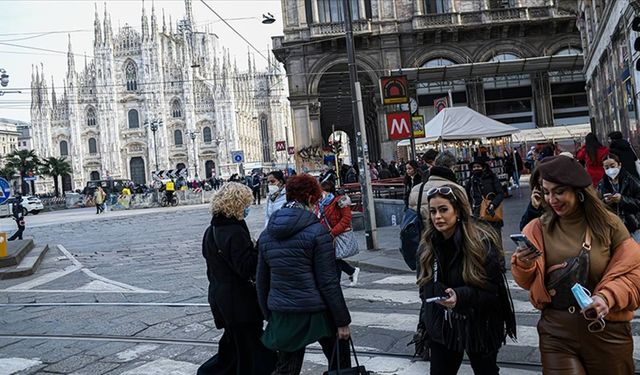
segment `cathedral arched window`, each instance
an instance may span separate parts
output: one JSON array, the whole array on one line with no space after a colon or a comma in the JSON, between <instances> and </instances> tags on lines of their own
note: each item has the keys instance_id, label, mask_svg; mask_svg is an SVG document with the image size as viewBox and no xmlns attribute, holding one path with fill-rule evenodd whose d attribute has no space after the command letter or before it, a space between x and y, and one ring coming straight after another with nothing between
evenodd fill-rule
<instances>
[{"instance_id":1,"label":"cathedral arched window","mask_svg":"<svg viewBox=\"0 0 640 375\"><path fill-rule=\"evenodd\" d=\"M125 67L125 75L126 85L127 91L136 91L137 89L137 68L134 62L130 60L131 61L128 61Z\"/></svg>"},{"instance_id":2,"label":"cathedral arched window","mask_svg":"<svg viewBox=\"0 0 640 375\"><path fill-rule=\"evenodd\" d=\"M63 156L68 156L68 142L64 140L62 140L59 144L60 151L60 155Z\"/></svg>"},{"instance_id":3,"label":"cathedral arched window","mask_svg":"<svg viewBox=\"0 0 640 375\"><path fill-rule=\"evenodd\" d=\"M96 115L95 111L93 107L89 107L87 110L86 114L87 124L89 126L96 126Z\"/></svg>"},{"instance_id":4,"label":"cathedral arched window","mask_svg":"<svg viewBox=\"0 0 640 375\"><path fill-rule=\"evenodd\" d=\"M95 138L90 138L88 141L89 153L92 154L96 154L97 152L97 142Z\"/></svg>"},{"instance_id":5,"label":"cathedral arched window","mask_svg":"<svg viewBox=\"0 0 640 375\"><path fill-rule=\"evenodd\" d=\"M177 147L179 145L183 145L183 140L182 131L180 130L175 130L174 133L174 143Z\"/></svg>"},{"instance_id":6,"label":"cathedral arched window","mask_svg":"<svg viewBox=\"0 0 640 375\"><path fill-rule=\"evenodd\" d=\"M132 109L128 111L128 127L131 129L135 128L139 128L139 115L137 110L136 109Z\"/></svg>"},{"instance_id":7,"label":"cathedral arched window","mask_svg":"<svg viewBox=\"0 0 640 375\"><path fill-rule=\"evenodd\" d=\"M212 132L210 127L205 127L203 130L203 139L204 143L211 143L212 141Z\"/></svg>"},{"instance_id":8,"label":"cathedral arched window","mask_svg":"<svg viewBox=\"0 0 640 375\"><path fill-rule=\"evenodd\" d=\"M172 101L171 106L171 114L173 118L181 118L182 116L182 109L180 101L177 99L176 99Z\"/></svg>"}]
</instances>

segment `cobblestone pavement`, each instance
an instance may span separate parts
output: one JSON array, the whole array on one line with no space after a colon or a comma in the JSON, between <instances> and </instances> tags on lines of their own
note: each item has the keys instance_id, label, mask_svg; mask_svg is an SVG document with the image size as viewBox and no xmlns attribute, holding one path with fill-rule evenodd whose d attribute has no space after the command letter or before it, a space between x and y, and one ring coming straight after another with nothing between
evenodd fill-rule
<instances>
[{"instance_id":1,"label":"cobblestone pavement","mask_svg":"<svg viewBox=\"0 0 640 375\"><path fill-rule=\"evenodd\" d=\"M197 367L214 353L221 331L215 329L206 299L207 285L204 262L201 255L201 239L210 219L206 206L184 207L108 213L99 216L88 210L73 210L29 216L26 235L41 243L53 245L36 274L26 278L0 281L0 374L194 374ZM414 276L410 273L396 274L362 271L358 287L343 287L353 319L352 332L363 363L377 374L428 374L428 363L410 361L411 348L407 347L417 323L419 306ZM539 360L535 327L538 315L528 303L526 293L511 285L520 327L518 344L509 342L499 355L505 374L536 374ZM316 347L311 347L305 358L304 374L321 374L327 362ZM247 221L253 236L257 238L264 225L263 206L253 206ZM0 219L0 228L11 228L10 219ZM385 229L383 236L397 236L397 229ZM472 373L466 364L460 373ZM633 321L634 334L638 332L638 325ZM515 199L508 204L521 206Z\"/></svg>"}]
</instances>

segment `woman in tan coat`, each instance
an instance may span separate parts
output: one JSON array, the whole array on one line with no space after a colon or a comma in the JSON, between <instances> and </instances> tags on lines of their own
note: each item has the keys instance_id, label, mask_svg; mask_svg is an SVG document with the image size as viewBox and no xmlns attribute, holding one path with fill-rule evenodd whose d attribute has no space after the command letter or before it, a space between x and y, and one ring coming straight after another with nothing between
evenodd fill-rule
<instances>
[{"instance_id":1,"label":"woman in tan coat","mask_svg":"<svg viewBox=\"0 0 640 375\"><path fill-rule=\"evenodd\" d=\"M538 326L543 373L556 375L611 374L634 374L633 347L630 322L640 304L640 247L630 236L621 220L603 205L592 186L591 178L577 161L563 156L547 157L539 166L546 209L541 218L532 220L522 231L535 248L527 247L518 248L512 258L512 273L516 282L529 291L532 304L542 312ZM592 302L581 309L571 290L577 283L581 285L591 294Z\"/></svg>"}]
</instances>

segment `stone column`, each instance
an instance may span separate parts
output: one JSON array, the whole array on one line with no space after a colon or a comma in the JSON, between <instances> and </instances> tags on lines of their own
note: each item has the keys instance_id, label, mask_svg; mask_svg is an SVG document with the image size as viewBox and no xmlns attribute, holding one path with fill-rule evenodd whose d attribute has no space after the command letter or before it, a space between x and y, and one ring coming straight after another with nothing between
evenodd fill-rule
<instances>
[{"instance_id":1,"label":"stone column","mask_svg":"<svg viewBox=\"0 0 640 375\"><path fill-rule=\"evenodd\" d=\"M531 74L532 89L532 93L534 108L535 122L538 127L554 126L553 115L553 110L551 96L551 88L548 73L543 73Z\"/></svg>"},{"instance_id":2,"label":"stone column","mask_svg":"<svg viewBox=\"0 0 640 375\"><path fill-rule=\"evenodd\" d=\"M310 119L309 127L309 131L310 143L314 145L322 145L323 143L321 128L320 113L320 101L312 101L308 103L309 115L309 121Z\"/></svg>"},{"instance_id":3,"label":"stone column","mask_svg":"<svg viewBox=\"0 0 640 375\"><path fill-rule=\"evenodd\" d=\"M313 23L319 23L319 13L317 0L311 0L312 6L312 15Z\"/></svg>"},{"instance_id":4,"label":"stone column","mask_svg":"<svg viewBox=\"0 0 640 375\"><path fill-rule=\"evenodd\" d=\"M466 91L468 107L482 114L486 114L486 110L485 101L483 81L481 78L470 80L466 81Z\"/></svg>"}]
</instances>

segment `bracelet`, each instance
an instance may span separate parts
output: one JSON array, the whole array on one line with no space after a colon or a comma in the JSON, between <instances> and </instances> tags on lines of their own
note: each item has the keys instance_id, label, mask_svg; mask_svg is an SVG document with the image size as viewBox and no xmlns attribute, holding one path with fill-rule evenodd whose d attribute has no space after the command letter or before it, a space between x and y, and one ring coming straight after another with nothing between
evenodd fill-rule
<instances>
[{"instance_id":1,"label":"bracelet","mask_svg":"<svg viewBox=\"0 0 640 375\"><path fill-rule=\"evenodd\" d=\"M603 300L607 306L608 308L609 306L609 302L605 295L601 293L596 293L595 296L597 296L603 299Z\"/></svg>"}]
</instances>

